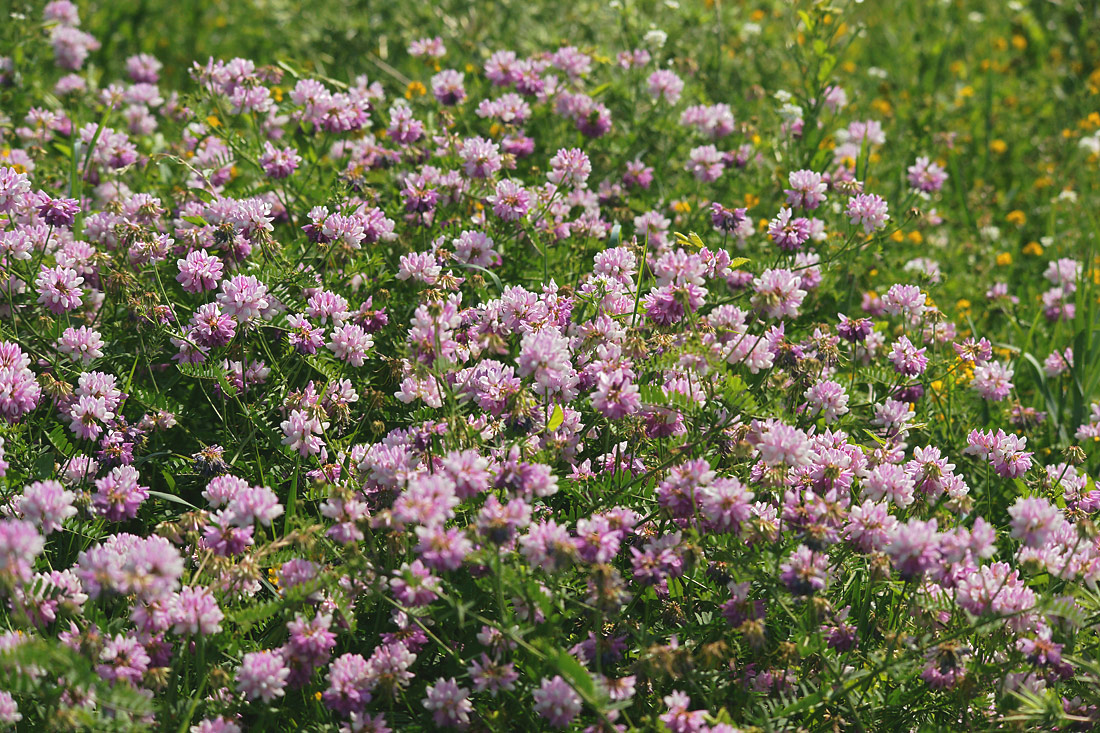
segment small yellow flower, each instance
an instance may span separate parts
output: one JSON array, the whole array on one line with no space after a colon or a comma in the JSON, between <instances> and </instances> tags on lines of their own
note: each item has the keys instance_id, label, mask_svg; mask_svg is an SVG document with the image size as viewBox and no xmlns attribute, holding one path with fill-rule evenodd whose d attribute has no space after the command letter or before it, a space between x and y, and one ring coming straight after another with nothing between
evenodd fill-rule
<instances>
[{"instance_id":1,"label":"small yellow flower","mask_svg":"<svg viewBox=\"0 0 1100 733\"><path fill-rule=\"evenodd\" d=\"M1002 252L997 255L996 260L996 264L999 266L1008 266L1012 264L1013 260L1012 255L1007 252Z\"/></svg>"},{"instance_id":2,"label":"small yellow flower","mask_svg":"<svg viewBox=\"0 0 1100 733\"><path fill-rule=\"evenodd\" d=\"M688 201L684 200L677 200L672 205L673 210L678 213L689 213L691 210L691 205Z\"/></svg>"},{"instance_id":3,"label":"small yellow flower","mask_svg":"<svg viewBox=\"0 0 1100 733\"><path fill-rule=\"evenodd\" d=\"M322 692L318 691L314 693L314 696L315 700L320 701L322 698Z\"/></svg>"},{"instance_id":4,"label":"small yellow flower","mask_svg":"<svg viewBox=\"0 0 1100 733\"><path fill-rule=\"evenodd\" d=\"M753 22L759 22L763 20L766 16L766 12L761 9L756 9L751 13L750 18Z\"/></svg>"},{"instance_id":5,"label":"small yellow flower","mask_svg":"<svg viewBox=\"0 0 1100 733\"><path fill-rule=\"evenodd\" d=\"M997 154L1001 154L1005 153L1009 149L1007 144L1004 140L996 139L990 142L990 150Z\"/></svg>"},{"instance_id":6,"label":"small yellow flower","mask_svg":"<svg viewBox=\"0 0 1100 733\"><path fill-rule=\"evenodd\" d=\"M284 94L283 89L278 86L273 86L269 90L275 102L280 102L283 100Z\"/></svg>"},{"instance_id":7,"label":"small yellow flower","mask_svg":"<svg viewBox=\"0 0 1100 733\"><path fill-rule=\"evenodd\" d=\"M872 268L868 273L870 277L875 277L879 274L877 268Z\"/></svg>"},{"instance_id":8,"label":"small yellow flower","mask_svg":"<svg viewBox=\"0 0 1100 733\"><path fill-rule=\"evenodd\" d=\"M1013 210L1006 215L1006 220L1011 223L1020 226L1024 225L1027 219L1026 214L1020 210Z\"/></svg>"},{"instance_id":9,"label":"small yellow flower","mask_svg":"<svg viewBox=\"0 0 1100 733\"><path fill-rule=\"evenodd\" d=\"M956 308L961 311L966 311L970 309L972 304L968 299L963 298L956 301Z\"/></svg>"},{"instance_id":10,"label":"small yellow flower","mask_svg":"<svg viewBox=\"0 0 1100 733\"><path fill-rule=\"evenodd\" d=\"M899 243L904 242L905 238L904 233L900 230L895 230L890 236L891 240Z\"/></svg>"},{"instance_id":11,"label":"small yellow flower","mask_svg":"<svg viewBox=\"0 0 1100 733\"><path fill-rule=\"evenodd\" d=\"M956 378L956 383L963 385L967 384L973 377L974 373L974 363L967 360L960 359L959 367Z\"/></svg>"},{"instance_id":12,"label":"small yellow flower","mask_svg":"<svg viewBox=\"0 0 1100 733\"><path fill-rule=\"evenodd\" d=\"M413 81L408 84L405 94L405 97L410 100L415 96L424 96L427 92L425 85L419 81Z\"/></svg>"},{"instance_id":13,"label":"small yellow flower","mask_svg":"<svg viewBox=\"0 0 1100 733\"><path fill-rule=\"evenodd\" d=\"M923 243L923 235L918 231L915 230L909 233L908 238L911 242L915 244L919 244Z\"/></svg>"},{"instance_id":14,"label":"small yellow flower","mask_svg":"<svg viewBox=\"0 0 1100 733\"><path fill-rule=\"evenodd\" d=\"M1019 51L1022 51L1026 49L1028 45L1027 39L1023 35L1015 34L1012 38L1011 42L1014 48Z\"/></svg>"},{"instance_id":15,"label":"small yellow flower","mask_svg":"<svg viewBox=\"0 0 1100 733\"><path fill-rule=\"evenodd\" d=\"M221 126L221 122L219 118L214 115L209 115L205 120L208 125L212 128L217 128Z\"/></svg>"},{"instance_id":16,"label":"small yellow flower","mask_svg":"<svg viewBox=\"0 0 1100 733\"><path fill-rule=\"evenodd\" d=\"M1036 241L1030 241L1023 249L1023 254L1034 256L1041 256L1044 251L1043 247Z\"/></svg>"},{"instance_id":17,"label":"small yellow flower","mask_svg":"<svg viewBox=\"0 0 1100 733\"><path fill-rule=\"evenodd\" d=\"M466 73L473 73L475 72L477 67L473 64L472 63L468 63L465 65L465 69Z\"/></svg>"},{"instance_id":18,"label":"small yellow flower","mask_svg":"<svg viewBox=\"0 0 1100 733\"><path fill-rule=\"evenodd\" d=\"M890 116L893 112L892 106L888 100L881 98L877 98L871 102L871 107L884 116Z\"/></svg>"},{"instance_id":19,"label":"small yellow flower","mask_svg":"<svg viewBox=\"0 0 1100 733\"><path fill-rule=\"evenodd\" d=\"M751 208L757 205L760 201L759 197L750 193L747 193L744 198L745 208Z\"/></svg>"},{"instance_id":20,"label":"small yellow flower","mask_svg":"<svg viewBox=\"0 0 1100 733\"><path fill-rule=\"evenodd\" d=\"M943 380L933 380L930 385L934 392L939 393L943 390Z\"/></svg>"}]
</instances>

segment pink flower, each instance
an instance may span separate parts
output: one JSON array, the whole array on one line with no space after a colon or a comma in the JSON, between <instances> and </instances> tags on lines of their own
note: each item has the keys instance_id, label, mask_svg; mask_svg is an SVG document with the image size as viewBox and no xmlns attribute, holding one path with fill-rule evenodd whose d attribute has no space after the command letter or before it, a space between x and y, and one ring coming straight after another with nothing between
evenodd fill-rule
<instances>
[{"instance_id":1,"label":"pink flower","mask_svg":"<svg viewBox=\"0 0 1100 733\"><path fill-rule=\"evenodd\" d=\"M928 359L925 355L926 349L922 348L918 350L904 334L893 345L888 357L898 373L904 376L917 376L923 373L928 363Z\"/></svg>"},{"instance_id":2,"label":"pink flower","mask_svg":"<svg viewBox=\"0 0 1100 733\"><path fill-rule=\"evenodd\" d=\"M752 305L769 318L777 318L796 317L807 292L800 288L801 279L791 271L786 269L767 269L752 282L756 293L751 299Z\"/></svg>"},{"instance_id":3,"label":"pink flower","mask_svg":"<svg viewBox=\"0 0 1100 733\"><path fill-rule=\"evenodd\" d=\"M431 711L436 725L442 727L465 727L469 722L469 714L474 710L469 698L469 690L459 686L454 678L447 679L439 678L434 685L429 685L426 689L426 695L422 702L425 709Z\"/></svg>"},{"instance_id":4,"label":"pink flower","mask_svg":"<svg viewBox=\"0 0 1100 733\"><path fill-rule=\"evenodd\" d=\"M78 399L69 410L70 428L80 439L94 439L104 430L100 423L104 423L114 417L114 413L108 409L105 399L101 397L82 396Z\"/></svg>"},{"instance_id":5,"label":"pink flower","mask_svg":"<svg viewBox=\"0 0 1100 733\"><path fill-rule=\"evenodd\" d=\"M907 168L908 179L910 186L917 190L929 193L933 193L941 189L948 176L942 167L932 161L926 156L917 157L915 164Z\"/></svg>"},{"instance_id":6,"label":"pink flower","mask_svg":"<svg viewBox=\"0 0 1100 733\"><path fill-rule=\"evenodd\" d=\"M559 674L551 678L545 678L541 680L539 688L532 693L535 702L534 709L537 714L546 720L551 727L563 728L569 725L582 709L582 702L580 697L573 689Z\"/></svg>"},{"instance_id":7,"label":"pink flower","mask_svg":"<svg viewBox=\"0 0 1100 733\"><path fill-rule=\"evenodd\" d=\"M501 169L502 161L499 151L499 146L493 141L476 136L464 140L459 144L457 152L463 163L464 170L467 176L477 179L489 178Z\"/></svg>"},{"instance_id":8,"label":"pink flower","mask_svg":"<svg viewBox=\"0 0 1100 733\"><path fill-rule=\"evenodd\" d=\"M55 346L59 353L67 355L74 361L86 366L99 358L103 357L102 349L105 344L99 332L85 326L81 326L78 328L68 327L57 340Z\"/></svg>"},{"instance_id":9,"label":"pink flower","mask_svg":"<svg viewBox=\"0 0 1100 733\"><path fill-rule=\"evenodd\" d=\"M647 91L656 101L662 97L668 104L673 105L679 101L685 84L680 77L672 71L667 69L660 69L650 74L647 80Z\"/></svg>"},{"instance_id":10,"label":"pink flower","mask_svg":"<svg viewBox=\"0 0 1100 733\"><path fill-rule=\"evenodd\" d=\"M430 252L414 252L400 256L399 268L396 279L402 280L415 279L430 285L435 284L443 270L436 259L435 255Z\"/></svg>"},{"instance_id":11,"label":"pink flower","mask_svg":"<svg viewBox=\"0 0 1100 733\"><path fill-rule=\"evenodd\" d=\"M985 399L993 401L1003 401L1010 393L1014 386L1012 380L1014 373L1012 368L997 362L989 362L975 367L971 387Z\"/></svg>"},{"instance_id":12,"label":"pink flower","mask_svg":"<svg viewBox=\"0 0 1100 733\"><path fill-rule=\"evenodd\" d=\"M217 285L223 274L223 265L220 259L207 253L205 250L200 249L189 252L185 259L176 260L179 271L176 279L188 293L199 293L216 289Z\"/></svg>"},{"instance_id":13,"label":"pink flower","mask_svg":"<svg viewBox=\"0 0 1100 733\"><path fill-rule=\"evenodd\" d=\"M1020 497L1008 510L1011 520L1011 534L1013 538L1021 540L1026 546L1038 548L1044 546L1049 538L1064 521L1061 511L1046 499L1041 497L1026 498Z\"/></svg>"},{"instance_id":14,"label":"pink flower","mask_svg":"<svg viewBox=\"0 0 1100 733\"><path fill-rule=\"evenodd\" d=\"M224 311L241 323L261 316L270 307L271 303L267 295L267 286L253 276L238 275L232 278L222 281L217 300Z\"/></svg>"},{"instance_id":15,"label":"pink flower","mask_svg":"<svg viewBox=\"0 0 1100 733\"><path fill-rule=\"evenodd\" d=\"M896 525L885 551L902 577L909 579L917 577L934 568L940 562L939 537L937 521L933 519L926 522L916 519L911 519L906 523Z\"/></svg>"},{"instance_id":16,"label":"pink flower","mask_svg":"<svg viewBox=\"0 0 1100 733\"><path fill-rule=\"evenodd\" d=\"M297 451L303 457L319 453L325 445L320 435L329 427L329 422L322 422L320 418L303 410L293 410L287 419L281 423L280 427L285 436L282 443Z\"/></svg>"},{"instance_id":17,"label":"pink flower","mask_svg":"<svg viewBox=\"0 0 1100 733\"><path fill-rule=\"evenodd\" d=\"M22 494L12 499L12 508L16 515L33 522L39 528L44 536L61 529L64 521L76 515L77 511L73 503L75 496L73 492L65 490L60 482L52 480L33 482L24 488Z\"/></svg>"},{"instance_id":18,"label":"pink flower","mask_svg":"<svg viewBox=\"0 0 1100 733\"><path fill-rule=\"evenodd\" d=\"M344 325L332 330L327 347L338 358L356 367L362 367L368 351L374 344L372 336L364 330L362 326L353 323Z\"/></svg>"},{"instance_id":19,"label":"pink flower","mask_svg":"<svg viewBox=\"0 0 1100 733\"><path fill-rule=\"evenodd\" d=\"M30 521L11 519L0 519L0 577L8 582L28 581L32 576L34 559L42 552L45 546L45 540Z\"/></svg>"},{"instance_id":20,"label":"pink flower","mask_svg":"<svg viewBox=\"0 0 1100 733\"><path fill-rule=\"evenodd\" d=\"M236 676L238 690L249 700L259 699L268 702L284 695L284 690L290 671L286 665L280 651L263 650L245 654Z\"/></svg>"},{"instance_id":21,"label":"pink flower","mask_svg":"<svg viewBox=\"0 0 1100 733\"><path fill-rule=\"evenodd\" d=\"M83 277L79 276L75 270L59 266L52 268L48 268L43 265L36 279L36 287L39 294L38 302L44 305L53 313L59 315L78 308L82 305L82 296L84 291L80 286L84 281Z\"/></svg>"},{"instance_id":22,"label":"pink flower","mask_svg":"<svg viewBox=\"0 0 1100 733\"><path fill-rule=\"evenodd\" d=\"M137 469L129 465L114 467L108 475L95 481L97 491L93 498L92 506L95 513L112 521L119 521L136 517L139 506L149 497L149 488L139 484L140 477Z\"/></svg>"},{"instance_id":23,"label":"pink flower","mask_svg":"<svg viewBox=\"0 0 1100 733\"><path fill-rule=\"evenodd\" d=\"M576 188L583 188L591 172L591 166L588 156L581 150L577 148L562 149L558 150L550 162L551 170L547 175L548 180L555 185L564 185Z\"/></svg>"},{"instance_id":24,"label":"pink flower","mask_svg":"<svg viewBox=\"0 0 1100 733\"><path fill-rule=\"evenodd\" d=\"M777 217L769 223L768 234L780 249L787 251L794 251L800 249L805 242L809 240L811 232L811 224L809 220L803 217L792 218L792 209L783 207Z\"/></svg>"},{"instance_id":25,"label":"pink flower","mask_svg":"<svg viewBox=\"0 0 1100 733\"><path fill-rule=\"evenodd\" d=\"M869 234L875 230L884 228L889 218L887 202L879 196L874 194L860 194L850 198L847 207L847 214L852 225L861 224L865 233Z\"/></svg>"},{"instance_id":26,"label":"pink flower","mask_svg":"<svg viewBox=\"0 0 1100 733\"><path fill-rule=\"evenodd\" d=\"M492 208L494 214L504 221L510 222L519 220L527 216L531 203L531 194L517 181L507 179L497 183L495 193L488 197L488 201Z\"/></svg>"},{"instance_id":27,"label":"pink flower","mask_svg":"<svg viewBox=\"0 0 1100 733\"><path fill-rule=\"evenodd\" d=\"M199 586L188 586L172 597L169 606L169 613L172 619L173 629L177 634L200 635L211 635L219 632L224 615L209 588Z\"/></svg>"},{"instance_id":28,"label":"pink flower","mask_svg":"<svg viewBox=\"0 0 1100 733\"><path fill-rule=\"evenodd\" d=\"M302 158L292 146L280 149L276 148L269 140L264 143L264 153L259 157L259 162L266 175L274 179L283 179L289 177L298 167L302 163Z\"/></svg>"},{"instance_id":29,"label":"pink flower","mask_svg":"<svg viewBox=\"0 0 1100 733\"><path fill-rule=\"evenodd\" d=\"M828 187L821 174L808 170L800 170L789 173L788 179L791 188L786 190L787 198L787 204L792 207L801 207L807 210L814 210L825 201Z\"/></svg>"},{"instance_id":30,"label":"pink flower","mask_svg":"<svg viewBox=\"0 0 1100 733\"><path fill-rule=\"evenodd\" d=\"M464 85L464 74L453 69L444 69L431 78L431 87L433 94L439 103L445 106L453 106L463 101L467 95Z\"/></svg>"}]
</instances>

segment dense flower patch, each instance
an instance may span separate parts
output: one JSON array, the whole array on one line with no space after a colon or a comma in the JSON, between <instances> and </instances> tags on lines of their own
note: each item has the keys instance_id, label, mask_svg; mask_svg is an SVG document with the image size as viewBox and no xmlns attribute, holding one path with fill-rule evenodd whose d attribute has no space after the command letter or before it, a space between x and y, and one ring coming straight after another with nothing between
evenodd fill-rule
<instances>
[{"instance_id":1,"label":"dense flower patch","mask_svg":"<svg viewBox=\"0 0 1100 733\"><path fill-rule=\"evenodd\" d=\"M748 49L770 19L786 25L782 45L798 59L785 87L731 90L710 74L742 68L728 40L705 70L657 28L598 47L559 45L519 54L505 41L479 55L420 33L382 78L231 58L195 61L179 89L161 82L162 63L149 52L96 64L103 36L83 29L78 6L57 0L18 20L19 42L0 50L0 616L0 724L45 729L406 731L443 728L703 731L1093 728L1098 720L1100 533L1094 444L1100 433L1100 343L1094 190L1100 116L1048 130L1066 185L998 176L995 159L1009 148L986 127L977 159L966 116L897 125L892 105L855 99L887 71L840 63L860 31L862 9L781 3L730 26ZM1013 5L1013 21L1038 38L1038 20ZM974 88L926 108L964 108ZM1014 64L1029 35L997 47Z\"/></svg>"}]
</instances>

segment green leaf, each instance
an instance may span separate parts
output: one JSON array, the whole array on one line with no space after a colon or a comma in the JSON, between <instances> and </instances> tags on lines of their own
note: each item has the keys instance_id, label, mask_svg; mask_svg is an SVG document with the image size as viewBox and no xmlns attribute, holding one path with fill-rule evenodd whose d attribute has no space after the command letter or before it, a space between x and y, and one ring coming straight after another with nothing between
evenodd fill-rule
<instances>
[{"instance_id":1,"label":"green leaf","mask_svg":"<svg viewBox=\"0 0 1100 733\"><path fill-rule=\"evenodd\" d=\"M149 495L163 500L180 504L194 510L198 509L197 508L182 498L162 492L150 490Z\"/></svg>"},{"instance_id":2,"label":"green leaf","mask_svg":"<svg viewBox=\"0 0 1100 733\"><path fill-rule=\"evenodd\" d=\"M886 442L885 440L868 429L864 429L863 432L867 434L871 438L881 446L885 446Z\"/></svg>"},{"instance_id":3,"label":"green leaf","mask_svg":"<svg viewBox=\"0 0 1100 733\"><path fill-rule=\"evenodd\" d=\"M559 651L551 660L562 675L583 696L590 700L596 697L596 688L590 673L571 655L564 651Z\"/></svg>"},{"instance_id":4,"label":"green leaf","mask_svg":"<svg viewBox=\"0 0 1100 733\"><path fill-rule=\"evenodd\" d=\"M59 452L65 456L71 456L75 450L66 433L66 429L61 425L56 425L47 435L50 442Z\"/></svg>"},{"instance_id":5,"label":"green leaf","mask_svg":"<svg viewBox=\"0 0 1100 733\"><path fill-rule=\"evenodd\" d=\"M253 626L275 615L284 605L283 599L276 599L254 605L248 606L233 615L232 619L240 628L242 632L247 632Z\"/></svg>"},{"instance_id":6,"label":"green leaf","mask_svg":"<svg viewBox=\"0 0 1100 733\"><path fill-rule=\"evenodd\" d=\"M564 413L560 404L556 404L548 422L546 428L547 432L552 432L558 429L564 422Z\"/></svg>"},{"instance_id":7,"label":"green leaf","mask_svg":"<svg viewBox=\"0 0 1100 733\"><path fill-rule=\"evenodd\" d=\"M620 246L622 239L622 228L621 223L616 223L612 228L610 234L608 248L614 248Z\"/></svg>"},{"instance_id":8,"label":"green leaf","mask_svg":"<svg viewBox=\"0 0 1100 733\"><path fill-rule=\"evenodd\" d=\"M181 217L183 220L200 227L208 225L207 223L202 217L190 215L186 215Z\"/></svg>"}]
</instances>

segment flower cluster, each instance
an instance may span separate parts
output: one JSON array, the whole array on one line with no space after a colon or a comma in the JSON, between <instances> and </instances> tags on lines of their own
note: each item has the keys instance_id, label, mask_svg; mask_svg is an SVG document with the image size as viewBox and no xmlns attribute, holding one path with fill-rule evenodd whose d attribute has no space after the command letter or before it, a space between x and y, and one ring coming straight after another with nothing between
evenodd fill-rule
<instances>
[{"instance_id":1,"label":"flower cluster","mask_svg":"<svg viewBox=\"0 0 1100 733\"><path fill-rule=\"evenodd\" d=\"M634 10L612 3L622 35L538 49L535 35L513 38L438 8L415 8L367 52L339 64L234 58L177 61L174 47L122 58L101 9L55 0L5 31L19 40L0 61L0 609L0 727L380 731L537 729L727 733L748 729L1090 729L1100 726L1097 617L1100 405L1095 324L1100 272L1091 251L1100 115L1069 126L1043 116L1054 93L1066 110L1100 85L1066 41L1078 19L1011 4L988 12L1017 35L990 40L982 84L1011 67L1039 87L1001 96L1053 142L1010 153L1003 115L976 115L962 59L939 68L860 56L891 12L865 3L709 4L704 15L666 2L643 27ZM1041 71L1047 52L1065 75ZM698 27L703 15L734 34Z\"/></svg>"}]
</instances>

